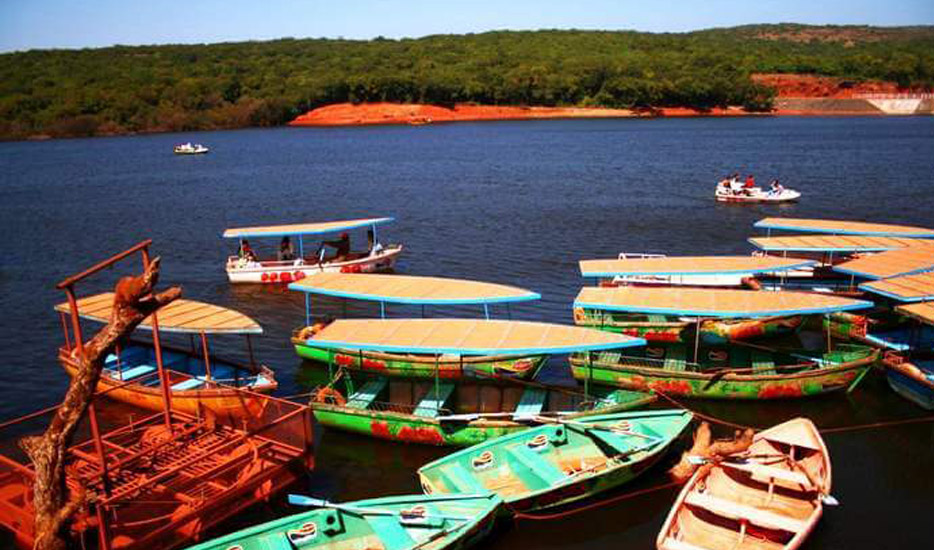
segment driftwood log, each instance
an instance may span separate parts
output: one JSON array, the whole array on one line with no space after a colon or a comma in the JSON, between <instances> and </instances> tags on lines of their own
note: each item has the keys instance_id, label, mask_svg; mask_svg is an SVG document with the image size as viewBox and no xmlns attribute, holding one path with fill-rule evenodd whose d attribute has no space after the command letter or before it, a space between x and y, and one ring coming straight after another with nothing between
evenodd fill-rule
<instances>
[{"instance_id":1,"label":"driftwood log","mask_svg":"<svg viewBox=\"0 0 934 550\"><path fill-rule=\"evenodd\" d=\"M158 281L160 258L154 258L140 276L122 278L116 285L112 314L108 323L83 346L83 353L74 348L73 354L79 368L71 382L63 400L43 435L23 438L19 444L29 457L35 469L35 480L33 490L33 502L35 513L35 550L64 550L68 545L68 533L72 517L85 503L84 488L70 495L66 489L65 468L66 450L71 444L76 430L92 401L106 356L113 352L117 345L122 344L144 319L160 308L181 296L181 290L178 286L156 294L152 292Z\"/></svg>"},{"instance_id":2,"label":"driftwood log","mask_svg":"<svg viewBox=\"0 0 934 550\"><path fill-rule=\"evenodd\" d=\"M712 463L729 455L746 451L751 445L755 433L751 428L741 432L737 429L732 440L713 440L710 425L705 420L698 427L694 434L693 446L689 450L683 453L680 461L668 472L675 481L682 483L686 482L699 467L706 470L710 469ZM706 458L709 462L699 466L691 461L688 457Z\"/></svg>"}]
</instances>

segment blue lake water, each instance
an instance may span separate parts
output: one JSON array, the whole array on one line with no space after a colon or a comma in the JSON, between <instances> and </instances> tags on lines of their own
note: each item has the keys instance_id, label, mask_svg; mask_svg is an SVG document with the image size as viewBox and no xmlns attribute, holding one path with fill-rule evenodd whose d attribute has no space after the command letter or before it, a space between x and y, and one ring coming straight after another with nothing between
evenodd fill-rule
<instances>
[{"instance_id":1,"label":"blue lake water","mask_svg":"<svg viewBox=\"0 0 934 550\"><path fill-rule=\"evenodd\" d=\"M619 251L695 254L749 253L753 221L766 216L822 217L934 226L934 118L907 118L782 118L548 121L341 129L269 129L0 144L0 421L58 402L68 379L55 360L61 325L51 308L64 298L54 283L144 238L154 238L154 252L163 257L163 284L181 284L187 297L231 306L256 318L267 330L256 346L258 358L275 369L284 396L309 390L308 374L287 343L290 332L302 320L303 298L282 288L228 285L222 263L236 245L219 237L226 227L392 215L398 220L381 231L381 240L406 244L398 272L471 278L523 286L542 293L541 303L512 307L512 317L571 323L570 303L583 282L576 267L579 258L614 257ZM834 462L834 493L844 505L828 511L809 544L811 548L889 548L930 545L926 525L934 495L934 423L827 436ZM379 442L318 430L317 469L308 482L310 493L339 500L418 491L415 469L444 451ZM552 522L522 522L486 543L489 548L650 548L675 495L668 490ZM765 425L803 414L825 427L922 416L922 410L892 394L880 376L872 376L853 394L784 403L700 404L698 408L735 421ZM779 207L720 205L712 198L714 181L733 171L755 174L762 184L774 177L805 195L799 204ZM183 141L205 142L213 152L199 157L173 157L171 145ZM107 290L123 272L107 273L82 291ZM655 471L633 487L647 487L664 481L663 472ZM286 509L280 501L256 514L262 519ZM232 355L242 354L239 341L231 340Z\"/></svg>"}]
</instances>

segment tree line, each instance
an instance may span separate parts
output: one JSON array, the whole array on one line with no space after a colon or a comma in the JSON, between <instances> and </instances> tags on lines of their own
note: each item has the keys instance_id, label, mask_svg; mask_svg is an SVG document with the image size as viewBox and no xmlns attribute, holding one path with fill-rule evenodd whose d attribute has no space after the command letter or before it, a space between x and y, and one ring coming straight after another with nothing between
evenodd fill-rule
<instances>
[{"instance_id":1,"label":"tree line","mask_svg":"<svg viewBox=\"0 0 934 550\"><path fill-rule=\"evenodd\" d=\"M333 103L385 101L449 105L463 101L494 105L592 106L627 108L683 106L702 110L736 104L752 111L770 110L775 92L750 80L751 73L807 73L857 80L878 79L897 82L900 86L930 90L934 85L934 27L876 28L866 27L812 27L797 25L760 25L674 34L556 30L429 36L425 38L393 40L293 39L201 45L124 46L77 50L35 50L0 55L0 137L16 139L35 135L73 136L281 125L311 108Z\"/></svg>"}]
</instances>

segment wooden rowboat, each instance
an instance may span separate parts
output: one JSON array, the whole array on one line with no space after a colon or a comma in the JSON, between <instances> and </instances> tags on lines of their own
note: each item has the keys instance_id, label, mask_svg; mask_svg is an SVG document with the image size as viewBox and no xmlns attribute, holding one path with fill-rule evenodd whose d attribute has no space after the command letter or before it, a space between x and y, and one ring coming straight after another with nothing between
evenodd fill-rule
<instances>
[{"instance_id":1,"label":"wooden rowboat","mask_svg":"<svg viewBox=\"0 0 934 550\"><path fill-rule=\"evenodd\" d=\"M660 459L671 444L691 423L692 413L681 410L664 410L621 413L583 417L572 420L563 420L492 440L454 453L421 467L418 471L424 492L429 495L491 491L501 496L511 510L532 511L563 505L609 490L633 479Z\"/></svg>"},{"instance_id":2,"label":"wooden rowboat","mask_svg":"<svg viewBox=\"0 0 934 550\"><path fill-rule=\"evenodd\" d=\"M664 550L791 550L798 548L813 530L822 514L824 497L828 496L831 486L831 466L828 451L814 424L806 418L796 418L755 435L752 446L747 450L698 469L680 493L657 539L657 549Z\"/></svg>"},{"instance_id":3,"label":"wooden rowboat","mask_svg":"<svg viewBox=\"0 0 934 550\"><path fill-rule=\"evenodd\" d=\"M230 550L311 549L331 549L436 550L465 548L476 543L491 531L502 499L493 493L476 495L451 495L433 496L417 495L384 497L341 504L291 495L290 503L319 508L314 510L278 519L193 546L188 550Z\"/></svg>"},{"instance_id":4,"label":"wooden rowboat","mask_svg":"<svg viewBox=\"0 0 934 550\"><path fill-rule=\"evenodd\" d=\"M259 324L242 313L210 304L180 298L158 312L159 327L163 333L185 334L191 337L191 348L164 345L157 349L152 342L135 338L107 358L97 387L110 398L154 411L162 410L164 403L159 365L164 367L172 409L197 416L203 408L224 416L238 416L257 413L262 410L263 400L250 393L235 390L241 388L261 393L270 393L278 387L272 370L262 365L242 365L218 358L210 352L206 335L228 334L245 336L249 345L251 335L264 332ZM113 301L113 293L104 293L79 299L77 303L80 318L104 323L109 319ZM67 334L65 345L59 349L59 361L69 375L74 376L79 368L73 354L77 352ZM64 317L70 314L68 303L61 303L54 308ZM152 331L151 319L146 319L137 330ZM197 348L194 343L195 335L201 340Z\"/></svg>"}]
</instances>

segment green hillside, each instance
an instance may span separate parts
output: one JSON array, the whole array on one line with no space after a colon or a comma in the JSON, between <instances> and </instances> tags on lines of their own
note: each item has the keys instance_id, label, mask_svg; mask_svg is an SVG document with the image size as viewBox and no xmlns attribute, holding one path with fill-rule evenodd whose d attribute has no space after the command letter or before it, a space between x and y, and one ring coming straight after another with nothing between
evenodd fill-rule
<instances>
[{"instance_id":1,"label":"green hillside","mask_svg":"<svg viewBox=\"0 0 934 550\"><path fill-rule=\"evenodd\" d=\"M0 137L19 138L35 135L66 136L279 125L316 106L338 102L386 101L435 103L474 102L485 104L575 105L618 107L683 106L705 109L716 106L743 105L752 111L771 107L772 91L752 83L748 75L761 72L812 73L856 80L877 79L897 81L900 85L931 89L934 84L934 27L875 28L871 27L815 27L788 24L750 26L675 34L585 31L492 32L473 35L442 35L400 40L286 39L262 42L30 51L0 55Z\"/></svg>"}]
</instances>

